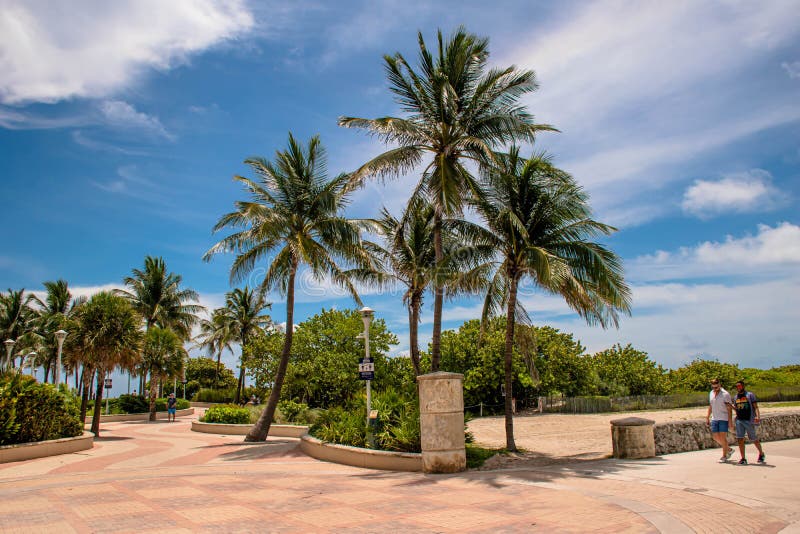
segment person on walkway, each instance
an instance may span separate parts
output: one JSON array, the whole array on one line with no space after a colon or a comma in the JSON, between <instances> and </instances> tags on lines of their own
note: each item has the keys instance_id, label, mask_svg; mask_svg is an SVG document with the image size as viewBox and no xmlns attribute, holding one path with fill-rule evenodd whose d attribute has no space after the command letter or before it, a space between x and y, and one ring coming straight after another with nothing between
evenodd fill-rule
<instances>
[{"instance_id":1,"label":"person on walkway","mask_svg":"<svg viewBox=\"0 0 800 534\"><path fill-rule=\"evenodd\" d=\"M168 422L174 422L176 417L176 410L177 400L174 393L170 393L167 402Z\"/></svg>"},{"instance_id":2,"label":"person on walkway","mask_svg":"<svg viewBox=\"0 0 800 534\"><path fill-rule=\"evenodd\" d=\"M710 426L713 438L723 449L723 454L719 461L722 463L727 462L733 452L727 441L727 435L729 428L733 426L732 415L732 402L730 394L721 386L719 379L716 378L710 381L712 389L709 395L709 406L707 414L706 421Z\"/></svg>"},{"instance_id":3,"label":"person on walkway","mask_svg":"<svg viewBox=\"0 0 800 534\"><path fill-rule=\"evenodd\" d=\"M735 427L739 450L741 458L739 462L740 465L747 465L745 453L745 434L756 447L759 453L757 462L761 464L765 464L765 456L760 441L757 437L757 426L760 422L760 413L757 401L754 393L746 391L744 382L740 380L736 383L737 391L734 403L736 414L736 420Z\"/></svg>"}]
</instances>

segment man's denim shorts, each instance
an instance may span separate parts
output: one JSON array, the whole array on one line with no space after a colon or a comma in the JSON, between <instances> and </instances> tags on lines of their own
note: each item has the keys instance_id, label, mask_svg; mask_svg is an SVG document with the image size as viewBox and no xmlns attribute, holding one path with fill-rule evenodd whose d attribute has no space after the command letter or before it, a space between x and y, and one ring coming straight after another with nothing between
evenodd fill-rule
<instances>
[{"instance_id":1,"label":"man's denim shorts","mask_svg":"<svg viewBox=\"0 0 800 534\"><path fill-rule=\"evenodd\" d=\"M728 421L718 420L711 420L711 433L727 433L729 429Z\"/></svg>"},{"instance_id":2,"label":"man's denim shorts","mask_svg":"<svg viewBox=\"0 0 800 534\"><path fill-rule=\"evenodd\" d=\"M743 439L746 435L751 441L755 441L757 438L756 430L756 426L753 422L746 420L741 420L737 419L735 423L736 431L736 435L737 439Z\"/></svg>"},{"instance_id":3,"label":"man's denim shorts","mask_svg":"<svg viewBox=\"0 0 800 534\"><path fill-rule=\"evenodd\" d=\"M168 408L168 414L176 414L176 408Z\"/></svg>"}]
</instances>

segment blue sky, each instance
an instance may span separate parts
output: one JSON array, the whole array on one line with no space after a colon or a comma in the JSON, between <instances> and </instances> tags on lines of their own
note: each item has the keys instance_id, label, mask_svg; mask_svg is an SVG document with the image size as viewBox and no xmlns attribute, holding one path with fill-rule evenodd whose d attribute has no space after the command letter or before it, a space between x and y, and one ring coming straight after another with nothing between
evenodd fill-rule
<instances>
[{"instance_id":1,"label":"blue sky","mask_svg":"<svg viewBox=\"0 0 800 534\"><path fill-rule=\"evenodd\" d=\"M759 368L800 362L800 274L800 34L798 1L552 2L436 2L394 1L269 3L183 1L52 2L0 0L0 196L3 200L0 287L39 291L43 281L64 277L81 295L116 285L148 255L161 255L210 308L222 304L228 285L229 256L203 264L201 256L215 241L210 228L244 194L230 177L249 173L242 160L255 155L270 157L285 145L289 130L302 140L319 133L328 151L330 173L352 170L383 148L361 133L336 127L339 115L374 117L398 113L382 73L382 55L399 51L414 58L417 29L431 42L439 26L447 33L460 24L491 39L491 63L536 70L541 88L524 100L538 121L556 125L562 132L542 135L537 148L545 148L589 190L597 219L621 229L607 243L623 258L634 298L633 314L616 331L587 327L558 299L525 287L523 299L536 324L547 324L575 334L591 352L629 342L666 366L677 367L699 355ZM353 216L374 216L382 203L397 213L416 179L411 175L386 184L371 184L357 194L348 213ZM353 303L325 283L303 278L296 317L300 320L324 307L352 307ZM407 350L407 316L398 294L364 293L363 299L401 337L396 352ZM463 298L445 305L446 329L479 315L480 299ZM431 313L427 299L421 334L424 345L430 339ZM286 313L277 294L272 316L280 323Z\"/></svg>"}]
</instances>

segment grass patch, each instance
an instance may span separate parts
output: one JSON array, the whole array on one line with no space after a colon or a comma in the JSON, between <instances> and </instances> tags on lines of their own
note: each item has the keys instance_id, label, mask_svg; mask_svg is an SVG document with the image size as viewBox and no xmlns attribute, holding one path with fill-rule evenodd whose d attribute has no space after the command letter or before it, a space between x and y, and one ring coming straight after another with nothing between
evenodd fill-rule
<instances>
[{"instance_id":1,"label":"grass patch","mask_svg":"<svg viewBox=\"0 0 800 534\"><path fill-rule=\"evenodd\" d=\"M800 401L793 401L789 402L770 402L758 403L764 407L800 407Z\"/></svg>"},{"instance_id":2,"label":"grass patch","mask_svg":"<svg viewBox=\"0 0 800 534\"><path fill-rule=\"evenodd\" d=\"M472 443L466 443L466 459L468 468L477 468L482 466L485 461L496 454L506 454L506 449L489 449L481 447Z\"/></svg>"}]
</instances>

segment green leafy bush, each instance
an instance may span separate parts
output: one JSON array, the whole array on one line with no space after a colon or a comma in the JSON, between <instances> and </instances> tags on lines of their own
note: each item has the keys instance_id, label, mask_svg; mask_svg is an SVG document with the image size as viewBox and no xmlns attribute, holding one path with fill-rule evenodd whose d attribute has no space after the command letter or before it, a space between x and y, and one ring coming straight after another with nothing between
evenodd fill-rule
<instances>
[{"instance_id":1,"label":"green leafy bush","mask_svg":"<svg viewBox=\"0 0 800 534\"><path fill-rule=\"evenodd\" d=\"M163 412L167 410L167 398L157 398L156 401L156 412ZM176 409L180 410L185 409L190 407L190 403L186 400L178 397L176 405ZM149 411L149 403L148 407L145 412Z\"/></svg>"},{"instance_id":2,"label":"green leafy bush","mask_svg":"<svg viewBox=\"0 0 800 534\"><path fill-rule=\"evenodd\" d=\"M280 418L284 423L307 424L313 424L321 410L311 410L308 405L304 403L300 403L289 400L280 401L277 407L280 413Z\"/></svg>"},{"instance_id":3,"label":"green leafy bush","mask_svg":"<svg viewBox=\"0 0 800 534\"><path fill-rule=\"evenodd\" d=\"M49 384L40 384L30 377L11 372L0 377L0 445L33 442L78 436L83 433L83 426L79 417L79 401L65 387L60 390Z\"/></svg>"},{"instance_id":4,"label":"green leafy bush","mask_svg":"<svg viewBox=\"0 0 800 534\"><path fill-rule=\"evenodd\" d=\"M378 418L375 425L371 430L373 438L374 448L381 450L408 452L421 452L418 403L415 397L405 395L392 388L375 394L371 408L378 411ZM310 430L311 435L328 442L360 447L370 446L367 434L366 413L365 401L353 403L348 409L337 407L321 412Z\"/></svg>"},{"instance_id":5,"label":"green leafy bush","mask_svg":"<svg viewBox=\"0 0 800 534\"><path fill-rule=\"evenodd\" d=\"M249 410L235 405L227 404L229 405L219 405L213 406L207 410L205 414L201 419L202 422L211 423L238 424L249 424L251 421L251 415Z\"/></svg>"},{"instance_id":6,"label":"green leafy bush","mask_svg":"<svg viewBox=\"0 0 800 534\"><path fill-rule=\"evenodd\" d=\"M232 403L235 398L236 388L221 389L201 388L192 399L197 402L224 403Z\"/></svg>"},{"instance_id":7,"label":"green leafy bush","mask_svg":"<svg viewBox=\"0 0 800 534\"><path fill-rule=\"evenodd\" d=\"M137 395L121 394L118 399L118 406L122 412L131 414L136 413L145 413L149 411L149 400L143 396Z\"/></svg>"}]
</instances>

